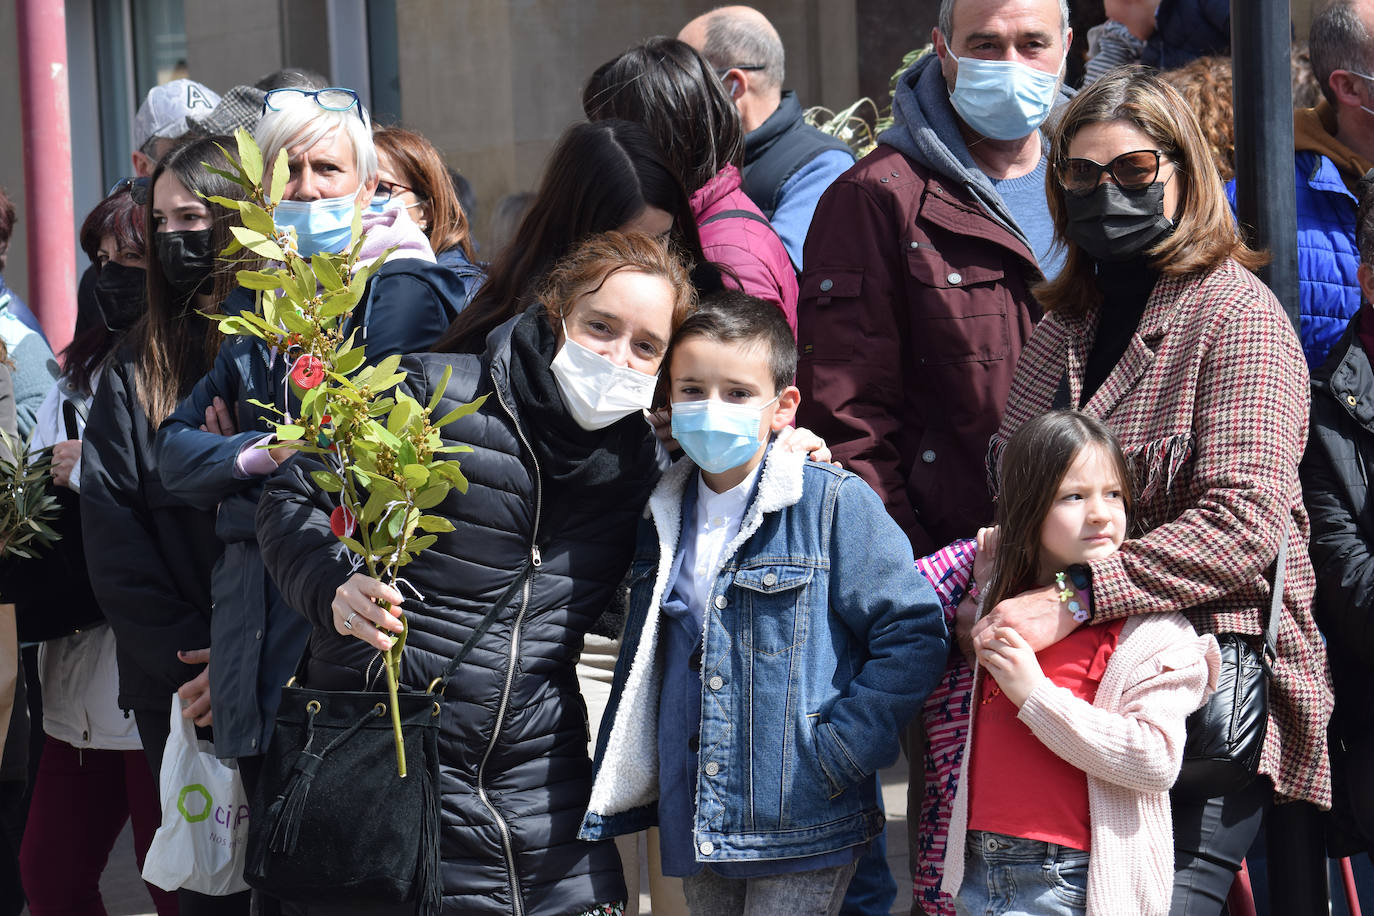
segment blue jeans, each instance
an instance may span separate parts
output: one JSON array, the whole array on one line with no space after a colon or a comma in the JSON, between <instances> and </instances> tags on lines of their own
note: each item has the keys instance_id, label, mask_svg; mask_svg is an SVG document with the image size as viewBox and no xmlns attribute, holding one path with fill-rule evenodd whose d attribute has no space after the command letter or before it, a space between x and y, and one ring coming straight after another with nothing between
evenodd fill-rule
<instances>
[{"instance_id":1,"label":"blue jeans","mask_svg":"<svg viewBox=\"0 0 1374 916\"><path fill-rule=\"evenodd\" d=\"M728 878L718 875L707 868L695 875L683 878L683 888L691 916L836 916L855 868L855 862L845 865L780 875L745 878Z\"/></svg>"},{"instance_id":2,"label":"blue jeans","mask_svg":"<svg viewBox=\"0 0 1374 916\"><path fill-rule=\"evenodd\" d=\"M962 916L1085 916L1089 856L1087 852L1045 842L980 831L968 831L966 842L964 878L955 901L956 911Z\"/></svg>"}]
</instances>

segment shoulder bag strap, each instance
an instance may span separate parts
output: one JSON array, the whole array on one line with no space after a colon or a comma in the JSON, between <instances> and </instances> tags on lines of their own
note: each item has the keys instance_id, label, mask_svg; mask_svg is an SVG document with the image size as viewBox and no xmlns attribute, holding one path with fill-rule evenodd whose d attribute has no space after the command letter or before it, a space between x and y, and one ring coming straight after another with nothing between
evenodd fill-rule
<instances>
[{"instance_id":1,"label":"shoulder bag strap","mask_svg":"<svg viewBox=\"0 0 1374 916\"><path fill-rule=\"evenodd\" d=\"M1286 520L1283 534L1275 564L1274 582L1264 635L1266 659L1272 661L1277 658L1276 639L1278 621L1283 607L1283 597L1291 521Z\"/></svg>"},{"instance_id":2,"label":"shoulder bag strap","mask_svg":"<svg viewBox=\"0 0 1374 916\"><path fill-rule=\"evenodd\" d=\"M702 221L701 225L705 225L726 219L739 218L748 219L772 227L771 221L759 213L742 209L732 209L723 211L713 215Z\"/></svg>"},{"instance_id":3,"label":"shoulder bag strap","mask_svg":"<svg viewBox=\"0 0 1374 916\"><path fill-rule=\"evenodd\" d=\"M533 568L532 558L527 556L519 574L487 612L437 679L431 683L431 692L444 693L449 678L453 675L480 638L488 631L499 615L509 604L514 597L527 583L532 576Z\"/></svg>"}]
</instances>

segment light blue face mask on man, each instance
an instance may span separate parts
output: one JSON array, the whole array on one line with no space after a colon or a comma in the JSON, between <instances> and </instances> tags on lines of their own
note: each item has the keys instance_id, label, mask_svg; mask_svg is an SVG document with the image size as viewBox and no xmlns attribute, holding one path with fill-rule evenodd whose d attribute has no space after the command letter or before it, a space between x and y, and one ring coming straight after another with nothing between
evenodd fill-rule
<instances>
[{"instance_id":1,"label":"light blue face mask on man","mask_svg":"<svg viewBox=\"0 0 1374 916\"><path fill-rule=\"evenodd\" d=\"M985 137L998 140L1016 140L1029 136L1048 116L1058 93L1059 81L1057 74L1044 72L1015 61L985 60L959 57L955 88L950 97L951 103L958 114L973 130Z\"/></svg>"},{"instance_id":2,"label":"light blue face mask on man","mask_svg":"<svg viewBox=\"0 0 1374 916\"><path fill-rule=\"evenodd\" d=\"M300 256L308 258L320 252L335 253L343 251L350 239L355 200L357 191L340 197L303 201L283 200L277 204L273 216L279 229L295 228Z\"/></svg>"},{"instance_id":3,"label":"light blue face mask on man","mask_svg":"<svg viewBox=\"0 0 1374 916\"><path fill-rule=\"evenodd\" d=\"M718 475L743 464L754 455L760 444L759 433L762 411L779 399L775 397L762 405L730 404L714 399L672 403L671 429L673 436L686 454L700 469Z\"/></svg>"}]
</instances>

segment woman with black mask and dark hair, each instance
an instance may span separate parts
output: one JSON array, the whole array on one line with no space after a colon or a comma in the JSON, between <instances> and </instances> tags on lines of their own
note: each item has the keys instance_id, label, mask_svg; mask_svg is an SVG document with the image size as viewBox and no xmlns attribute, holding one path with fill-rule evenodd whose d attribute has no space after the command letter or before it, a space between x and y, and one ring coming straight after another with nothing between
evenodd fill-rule
<instances>
[{"instance_id":1,"label":"woman with black mask and dark hair","mask_svg":"<svg viewBox=\"0 0 1374 916\"><path fill-rule=\"evenodd\" d=\"M115 635L102 622L85 568L79 513L81 434L106 356L146 308L144 207L148 183L120 182L92 211L81 226L80 241L94 268L93 280L78 291L77 333L64 353L64 371L37 411L32 449L52 447L54 492L62 506L62 540L36 559L6 563L4 577L22 590L4 589L20 612L63 616L80 631L42 642L36 659L43 696L43 743L20 854L21 875L30 910L35 914L95 911L100 905L100 878L110 851L126 822L132 820L136 861L140 868L159 821L158 789L147 764L134 720L122 714L115 700L118 683ZM175 895L147 885L160 916L177 913ZM79 819L84 829L70 829Z\"/></svg>"},{"instance_id":2,"label":"woman with black mask and dark hair","mask_svg":"<svg viewBox=\"0 0 1374 916\"><path fill-rule=\"evenodd\" d=\"M172 498L161 484L152 441L157 426L210 367L222 338L215 324L195 313L214 314L234 283L232 269L215 263L214 254L228 246L234 214L205 198L216 196L242 198L242 189L209 169L230 169L222 148L232 142L223 136L193 140L167 153L151 176L145 233L153 242L147 264L147 310L129 332L102 373L88 421L82 453L81 512L91 582L116 639L120 707L133 713L155 785L169 731L169 711L174 691L188 704L182 714L204 727L212 724L207 664L210 654L211 572L222 550L214 512L193 508ZM215 898L180 889L177 894L181 916L248 912L248 894Z\"/></svg>"},{"instance_id":3,"label":"woman with black mask and dark hair","mask_svg":"<svg viewBox=\"0 0 1374 916\"><path fill-rule=\"evenodd\" d=\"M539 189L513 237L490 266L487 281L434 347L435 352L483 352L489 332L535 303L538 288L555 264L587 236L611 230L634 231L671 239L695 268L692 279L700 294L720 288L720 276L707 264L685 190L658 145L643 126L625 121L609 120L593 123L578 123L566 130L550 155Z\"/></svg>"},{"instance_id":4,"label":"woman with black mask and dark hair","mask_svg":"<svg viewBox=\"0 0 1374 916\"><path fill-rule=\"evenodd\" d=\"M658 37L638 45L596 69L583 91L583 108L589 120L621 119L644 124L685 188L706 258L726 269L725 283L776 304L783 310L795 334L798 291L796 273L787 251L766 217L742 190L740 170L744 151L744 132L737 108L707 62L693 48L680 40Z\"/></svg>"}]
</instances>

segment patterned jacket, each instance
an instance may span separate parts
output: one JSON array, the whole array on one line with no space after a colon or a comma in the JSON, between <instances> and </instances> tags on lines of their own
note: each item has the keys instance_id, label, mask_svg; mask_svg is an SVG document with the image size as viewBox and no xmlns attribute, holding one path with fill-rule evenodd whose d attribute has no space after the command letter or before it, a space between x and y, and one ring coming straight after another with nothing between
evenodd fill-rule
<instances>
[{"instance_id":1,"label":"patterned jacket","mask_svg":"<svg viewBox=\"0 0 1374 916\"><path fill-rule=\"evenodd\" d=\"M1297 337L1269 290L1247 270L1229 260L1209 273L1159 280L1125 354L1087 404L1080 404L1084 369L1097 324L1097 310L1078 317L1050 314L1037 326L1018 365L1003 422L989 449L992 483L1006 440L1022 423L1056 406L1076 406L1111 426L1133 464L1136 502L1133 537L1114 555L1091 563L1095 619L1104 620L1151 612L1180 611L1200 633L1233 632L1258 636L1271 587L1273 566L1285 522L1292 526L1283 615L1278 628L1278 657L1270 692L1271 722L1260 765L1280 796L1331 806L1326 729L1333 701L1324 645L1310 613L1315 580L1307 549L1309 525L1296 472L1307 434L1309 398L1307 370Z\"/></svg>"}]
</instances>

